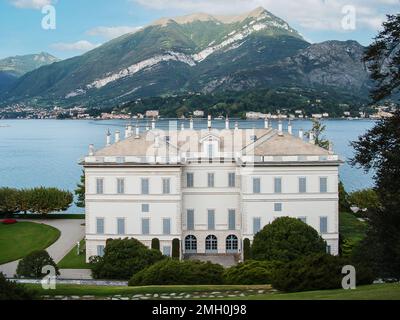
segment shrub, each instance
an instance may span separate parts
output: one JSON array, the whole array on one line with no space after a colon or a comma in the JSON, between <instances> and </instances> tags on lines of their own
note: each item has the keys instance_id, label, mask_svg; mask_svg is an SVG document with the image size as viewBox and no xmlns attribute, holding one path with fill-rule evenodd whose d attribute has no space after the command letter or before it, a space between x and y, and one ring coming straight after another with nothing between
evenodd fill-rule
<instances>
[{"instance_id":1,"label":"shrub","mask_svg":"<svg viewBox=\"0 0 400 320\"><path fill-rule=\"evenodd\" d=\"M251 250L252 250L252 258L256 260L281 261L284 262L292 261L300 257L309 255L315 253L326 253L326 244L316 230L310 226L296 218L283 217L275 220L255 235Z\"/></svg>"},{"instance_id":2,"label":"shrub","mask_svg":"<svg viewBox=\"0 0 400 320\"><path fill-rule=\"evenodd\" d=\"M56 264L50 256L46 250L39 250L31 253L21 260L19 261L16 273L18 277L31 278L42 278L47 274L42 272L42 268L49 265L54 267L58 276L59 274L59 270Z\"/></svg>"},{"instance_id":3,"label":"shrub","mask_svg":"<svg viewBox=\"0 0 400 320\"><path fill-rule=\"evenodd\" d=\"M2 224L9 225L18 223L17 222L17 220L13 219L6 219L2 221Z\"/></svg>"},{"instance_id":4,"label":"shrub","mask_svg":"<svg viewBox=\"0 0 400 320\"><path fill-rule=\"evenodd\" d=\"M251 259L251 247L250 240L247 238L246 237L243 241L243 257L244 261Z\"/></svg>"},{"instance_id":5,"label":"shrub","mask_svg":"<svg viewBox=\"0 0 400 320\"><path fill-rule=\"evenodd\" d=\"M172 242L172 258L177 259L181 258L180 257L180 243L179 239L175 238Z\"/></svg>"},{"instance_id":6,"label":"shrub","mask_svg":"<svg viewBox=\"0 0 400 320\"><path fill-rule=\"evenodd\" d=\"M224 271L224 281L226 284L237 285L270 284L272 280L272 273L280 264L276 262L262 261L249 260L245 262L229 268Z\"/></svg>"},{"instance_id":7,"label":"shrub","mask_svg":"<svg viewBox=\"0 0 400 320\"><path fill-rule=\"evenodd\" d=\"M165 259L137 273L130 279L129 284L130 286L153 285L200 285L223 284L223 274L224 270L222 266L218 264L214 264L210 262L202 262L194 260L189 260L181 261L174 259Z\"/></svg>"},{"instance_id":8,"label":"shrub","mask_svg":"<svg viewBox=\"0 0 400 320\"><path fill-rule=\"evenodd\" d=\"M327 254L315 254L307 257L303 257L291 262L284 264L274 271L272 277L272 286L276 289L288 292L292 292L316 290L321 290L341 288L341 283L344 276L341 272L343 266L351 264L348 260L340 257ZM370 284L373 280L371 273L367 268L363 267L355 266L356 270L356 278L357 284Z\"/></svg>"},{"instance_id":9,"label":"shrub","mask_svg":"<svg viewBox=\"0 0 400 320\"><path fill-rule=\"evenodd\" d=\"M37 292L33 290L26 288L24 285L13 282L6 279L4 275L0 272L0 299L1 301L8 300L33 300L38 298Z\"/></svg>"},{"instance_id":10,"label":"shrub","mask_svg":"<svg viewBox=\"0 0 400 320\"><path fill-rule=\"evenodd\" d=\"M151 248L155 250L160 250L160 242L158 238L153 238L151 244Z\"/></svg>"},{"instance_id":11,"label":"shrub","mask_svg":"<svg viewBox=\"0 0 400 320\"><path fill-rule=\"evenodd\" d=\"M92 274L95 279L130 279L134 274L147 267L164 258L160 251L158 250L149 249L139 241L133 238L127 239L111 239L107 240L103 257L96 257L91 259L90 262L92 266Z\"/></svg>"}]
</instances>

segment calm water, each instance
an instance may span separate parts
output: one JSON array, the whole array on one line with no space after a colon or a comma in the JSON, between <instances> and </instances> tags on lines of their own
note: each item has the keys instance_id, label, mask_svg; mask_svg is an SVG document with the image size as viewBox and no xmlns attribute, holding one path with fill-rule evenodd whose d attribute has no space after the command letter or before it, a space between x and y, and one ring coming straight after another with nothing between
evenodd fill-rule
<instances>
[{"instance_id":1,"label":"calm water","mask_svg":"<svg viewBox=\"0 0 400 320\"><path fill-rule=\"evenodd\" d=\"M79 179L81 172L81 168L77 162L88 152L88 145L92 143L99 149L105 145L105 133L108 128L112 131L119 129L122 137L124 128L127 122L118 120L113 121L59 120L0 120L0 186L19 187L52 186L73 191ZM348 144L373 126L374 122L367 120L356 120L352 121L340 120L329 120L324 122L327 126L326 137L333 142L335 151L345 160L352 156L353 150ZM348 191L369 187L373 185L372 177L361 170L351 167L346 163L340 169L340 175ZM293 121L294 134L298 134L299 129L309 130L311 126L311 121ZM262 127L264 121L240 121L240 128ZM199 120L195 122L195 128L206 128L206 121ZM213 127L224 128L224 121L214 120ZM168 126L169 121L158 121L157 126L164 129ZM84 210L72 206L68 212L80 213ZM146 126L147 121L140 123L142 127ZM277 123L272 123L275 128ZM188 128L188 122L184 122Z\"/></svg>"}]
</instances>

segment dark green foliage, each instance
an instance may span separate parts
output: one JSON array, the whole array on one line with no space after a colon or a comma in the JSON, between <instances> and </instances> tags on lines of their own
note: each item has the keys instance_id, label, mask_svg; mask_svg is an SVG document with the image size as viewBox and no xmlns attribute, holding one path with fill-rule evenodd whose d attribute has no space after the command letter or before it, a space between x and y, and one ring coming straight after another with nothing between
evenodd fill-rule
<instances>
[{"instance_id":1,"label":"dark green foliage","mask_svg":"<svg viewBox=\"0 0 400 320\"><path fill-rule=\"evenodd\" d=\"M172 240L172 258L177 259L181 258L180 257L180 240L176 238Z\"/></svg>"},{"instance_id":2,"label":"dark green foliage","mask_svg":"<svg viewBox=\"0 0 400 320\"><path fill-rule=\"evenodd\" d=\"M272 277L272 284L275 289L288 292L335 289L342 287L341 283L344 276L341 272L344 265L352 265L348 260L340 257L327 254L316 254L300 258L285 264L276 269ZM358 285L371 284L374 278L371 272L368 268L355 266L356 270L356 281Z\"/></svg>"},{"instance_id":3,"label":"dark green foliage","mask_svg":"<svg viewBox=\"0 0 400 320\"><path fill-rule=\"evenodd\" d=\"M85 206L85 173L83 169L80 179L80 183L77 184L77 187L74 192L77 197L77 201L75 203L77 207L84 208Z\"/></svg>"},{"instance_id":4,"label":"dark green foliage","mask_svg":"<svg viewBox=\"0 0 400 320\"><path fill-rule=\"evenodd\" d=\"M313 133L315 144L316 145L320 147L328 150L330 142L328 140L324 139L323 135L326 129L326 126L321 123L322 122L316 119L313 119L312 122L313 123L311 131Z\"/></svg>"},{"instance_id":5,"label":"dark green foliage","mask_svg":"<svg viewBox=\"0 0 400 320\"><path fill-rule=\"evenodd\" d=\"M397 111L392 118L384 119L380 121L370 130L356 141L352 143L355 153L354 157L350 163L355 166L360 166L367 171L373 170L375 173L374 177L376 186L374 187L379 199L380 207L368 211L368 227L366 237L359 245L357 259L371 265L378 276L385 278L395 278L400 279L400 199L399 195L400 185L400 164L400 111Z\"/></svg>"},{"instance_id":6,"label":"dark green foliage","mask_svg":"<svg viewBox=\"0 0 400 320\"><path fill-rule=\"evenodd\" d=\"M4 275L0 271L0 301L2 301L9 300L7 301L16 300L33 300L38 298L37 292L33 290L26 288L24 285L13 282L6 279Z\"/></svg>"},{"instance_id":7,"label":"dark green foliage","mask_svg":"<svg viewBox=\"0 0 400 320\"><path fill-rule=\"evenodd\" d=\"M46 266L53 266L55 269L57 275L59 275L59 270L56 264L50 256L46 250L39 250L33 252L25 257L19 261L16 273L18 277L29 278L36 278L34 279L42 278L47 274L42 272L42 268Z\"/></svg>"},{"instance_id":8,"label":"dark green foliage","mask_svg":"<svg viewBox=\"0 0 400 320\"><path fill-rule=\"evenodd\" d=\"M303 256L309 255L315 253L322 253L326 252L326 243L321 237L315 229L303 222L295 218L283 217L275 220L270 224L265 226L262 230L255 235L252 246L252 258L256 260L262 260L288 262Z\"/></svg>"},{"instance_id":9,"label":"dark green foliage","mask_svg":"<svg viewBox=\"0 0 400 320\"><path fill-rule=\"evenodd\" d=\"M0 188L0 213L3 214L9 215L18 212L18 190L10 188Z\"/></svg>"},{"instance_id":10,"label":"dark green foliage","mask_svg":"<svg viewBox=\"0 0 400 320\"><path fill-rule=\"evenodd\" d=\"M282 264L277 262L249 260L243 263L240 263L225 270L224 275L224 280L226 284L237 285L255 285L270 284L272 280L272 274L276 268Z\"/></svg>"},{"instance_id":11,"label":"dark green foliage","mask_svg":"<svg viewBox=\"0 0 400 320\"><path fill-rule=\"evenodd\" d=\"M153 238L151 244L151 248L155 250L160 250L160 242L158 238Z\"/></svg>"},{"instance_id":12,"label":"dark green foliage","mask_svg":"<svg viewBox=\"0 0 400 320\"><path fill-rule=\"evenodd\" d=\"M342 212L348 212L350 209L350 205L348 201L348 194L345 189L344 185L342 181L340 181L338 186L339 198L339 211Z\"/></svg>"},{"instance_id":13,"label":"dark green foliage","mask_svg":"<svg viewBox=\"0 0 400 320\"><path fill-rule=\"evenodd\" d=\"M247 238L246 237L243 241L243 257L244 261L249 260L251 257L251 244L249 239Z\"/></svg>"},{"instance_id":14,"label":"dark green foliage","mask_svg":"<svg viewBox=\"0 0 400 320\"><path fill-rule=\"evenodd\" d=\"M202 285L223 284L223 274L224 270L222 266L218 264L213 264L210 262L203 262L192 260L181 261L174 259L165 259L137 273L130 279L129 284L131 286L156 285Z\"/></svg>"},{"instance_id":15,"label":"dark green foliage","mask_svg":"<svg viewBox=\"0 0 400 320\"><path fill-rule=\"evenodd\" d=\"M376 36L374 43L369 46L365 54L364 60L367 64L371 72L371 78L375 81L376 87L372 92L371 96L375 101L379 101L399 92L400 86L400 51L396 49L400 43L400 14L395 15L388 15L388 20L383 23L383 30Z\"/></svg>"},{"instance_id":16,"label":"dark green foliage","mask_svg":"<svg viewBox=\"0 0 400 320\"><path fill-rule=\"evenodd\" d=\"M163 259L163 256L159 250L149 249L139 241L135 239L107 239L103 257L99 257L91 258L92 272L93 277L97 279L129 279L136 273L162 259Z\"/></svg>"}]
</instances>

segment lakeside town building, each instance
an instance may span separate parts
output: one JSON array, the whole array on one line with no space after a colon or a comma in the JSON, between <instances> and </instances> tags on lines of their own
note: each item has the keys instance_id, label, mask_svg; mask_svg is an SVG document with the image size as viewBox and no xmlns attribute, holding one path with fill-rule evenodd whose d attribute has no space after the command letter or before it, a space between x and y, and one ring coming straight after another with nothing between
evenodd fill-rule
<instances>
[{"instance_id":1,"label":"lakeside town building","mask_svg":"<svg viewBox=\"0 0 400 320\"><path fill-rule=\"evenodd\" d=\"M123 138L118 130L113 141L108 131L105 147L97 150L91 144L88 155L81 162L85 170L86 186L86 251L87 257L103 254L107 238L135 238L150 247L153 238L159 239L161 253L171 256L173 239L180 239L180 256L184 258L196 256L233 256L237 261L242 259L243 239L253 240L255 234L276 218L287 216L297 218L308 224L318 231L327 244L327 252L338 255L339 227L338 196L338 169L342 162L334 152L316 146L312 132L307 140L302 130L295 136L290 122L285 131L280 121L277 129L272 129L267 118L263 129L241 129L236 121L234 125L226 118L224 129L218 130L212 127L212 121L209 116L205 130L194 130L194 120L187 121L178 128L177 122L172 122L167 132L156 128L156 120L144 129L127 125Z\"/></svg>"}]
</instances>

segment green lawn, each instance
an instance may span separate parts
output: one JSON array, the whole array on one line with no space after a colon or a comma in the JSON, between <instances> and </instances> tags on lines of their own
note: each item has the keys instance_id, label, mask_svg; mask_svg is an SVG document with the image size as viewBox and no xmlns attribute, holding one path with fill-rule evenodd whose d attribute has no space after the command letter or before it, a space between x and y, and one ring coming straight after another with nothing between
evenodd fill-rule
<instances>
[{"instance_id":1,"label":"green lawn","mask_svg":"<svg viewBox=\"0 0 400 320\"><path fill-rule=\"evenodd\" d=\"M53 227L43 224L28 222L19 222L12 225L6 225L0 224L0 264L2 264L16 260L24 257L33 251L45 249L55 242L60 236L60 231Z\"/></svg>"},{"instance_id":2,"label":"green lawn","mask_svg":"<svg viewBox=\"0 0 400 320\"><path fill-rule=\"evenodd\" d=\"M85 249L85 240L81 240L80 244L80 248L81 252L78 256L77 251L77 245L58 263L58 267L62 269L90 269L90 264L86 263L85 258L86 258Z\"/></svg>"},{"instance_id":3,"label":"green lawn","mask_svg":"<svg viewBox=\"0 0 400 320\"><path fill-rule=\"evenodd\" d=\"M357 242L361 240L365 237L365 234L367 226L366 222L359 221L353 214L344 212L339 213L339 231L344 237L344 238L352 241Z\"/></svg>"},{"instance_id":4,"label":"green lawn","mask_svg":"<svg viewBox=\"0 0 400 320\"><path fill-rule=\"evenodd\" d=\"M340 289L332 290L314 291L295 293L274 293L261 295L241 297L236 299L259 300L400 300L400 283L391 283L389 284L378 284L363 286L361 286L354 290L346 290Z\"/></svg>"}]
</instances>

